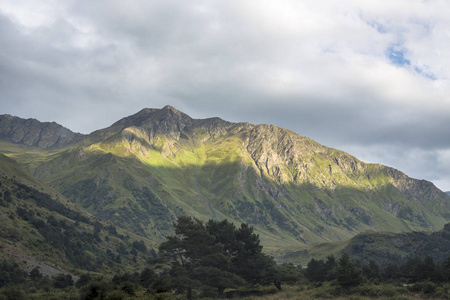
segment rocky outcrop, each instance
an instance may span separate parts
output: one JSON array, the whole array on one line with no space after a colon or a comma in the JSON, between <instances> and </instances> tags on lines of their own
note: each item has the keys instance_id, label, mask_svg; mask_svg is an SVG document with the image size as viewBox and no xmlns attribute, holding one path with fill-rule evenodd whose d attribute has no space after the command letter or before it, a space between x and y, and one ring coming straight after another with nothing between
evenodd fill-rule
<instances>
[{"instance_id":1,"label":"rocky outcrop","mask_svg":"<svg viewBox=\"0 0 450 300\"><path fill-rule=\"evenodd\" d=\"M0 139L1 139L28 146L36 146L45 149L63 147L74 143L80 140L84 135L72 132L72 131L54 122L43 122L33 119L25 119L5 114L7 115L0 115Z\"/></svg>"}]
</instances>

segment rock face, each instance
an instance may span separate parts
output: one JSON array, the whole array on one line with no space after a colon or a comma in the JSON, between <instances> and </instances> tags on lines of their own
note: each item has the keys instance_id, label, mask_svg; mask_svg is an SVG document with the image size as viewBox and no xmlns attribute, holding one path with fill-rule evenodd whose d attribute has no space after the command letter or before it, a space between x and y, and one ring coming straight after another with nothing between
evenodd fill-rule
<instances>
[{"instance_id":1,"label":"rock face","mask_svg":"<svg viewBox=\"0 0 450 300\"><path fill-rule=\"evenodd\" d=\"M377 164L367 164L344 152L326 147L310 139L273 125L254 125L246 123L231 123L218 118L194 119L170 106L159 109L144 109L134 115L122 119L107 128L93 132L66 149L31 166L35 175L60 191L72 201L102 218L142 235L153 236L157 239L166 233L176 216L187 214L205 219L214 218L250 223L260 232L262 238L272 244L294 245L349 238L364 230L383 230L402 231L439 229L450 220L450 197L429 182L412 179L397 170ZM29 132L30 128L21 131Z\"/></svg>"},{"instance_id":2,"label":"rock face","mask_svg":"<svg viewBox=\"0 0 450 300\"><path fill-rule=\"evenodd\" d=\"M40 122L34 119L24 119L9 115L0 115L0 139L11 141L15 143L22 144L29 146L36 146L45 149L67 146L74 143L82 138L84 135L70 131L70 130L54 122Z\"/></svg>"}]
</instances>

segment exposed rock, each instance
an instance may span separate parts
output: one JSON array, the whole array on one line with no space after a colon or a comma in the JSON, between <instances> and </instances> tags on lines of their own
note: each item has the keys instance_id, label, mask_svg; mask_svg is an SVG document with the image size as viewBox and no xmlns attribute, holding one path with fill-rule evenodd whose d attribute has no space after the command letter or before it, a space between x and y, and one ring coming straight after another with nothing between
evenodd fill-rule
<instances>
[{"instance_id":1,"label":"exposed rock","mask_svg":"<svg viewBox=\"0 0 450 300\"><path fill-rule=\"evenodd\" d=\"M3 139L28 146L35 146L46 149L66 146L74 143L80 140L84 135L70 131L70 130L54 122L40 122L34 119L24 119L9 115L0 115L0 139Z\"/></svg>"}]
</instances>

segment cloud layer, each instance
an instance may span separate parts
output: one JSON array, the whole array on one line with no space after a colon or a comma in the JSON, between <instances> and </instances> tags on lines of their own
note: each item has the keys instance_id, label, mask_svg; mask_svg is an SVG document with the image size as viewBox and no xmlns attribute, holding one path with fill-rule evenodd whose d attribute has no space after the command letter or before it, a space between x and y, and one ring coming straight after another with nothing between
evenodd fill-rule
<instances>
[{"instance_id":1,"label":"cloud layer","mask_svg":"<svg viewBox=\"0 0 450 300\"><path fill-rule=\"evenodd\" d=\"M170 104L196 118L218 116L226 120L276 124L312 138L326 145L347 151L365 161L382 163L398 168L413 177L431 180L442 189L450 191L450 83L450 5L446 1L402 0L383 3L379 1L270 1L266 0L232 1L121 1L53 0L37 1L15 0L0 4L0 112L47 121L55 121L73 130L86 133L108 126L121 117L132 114L145 107L160 107Z\"/></svg>"}]
</instances>

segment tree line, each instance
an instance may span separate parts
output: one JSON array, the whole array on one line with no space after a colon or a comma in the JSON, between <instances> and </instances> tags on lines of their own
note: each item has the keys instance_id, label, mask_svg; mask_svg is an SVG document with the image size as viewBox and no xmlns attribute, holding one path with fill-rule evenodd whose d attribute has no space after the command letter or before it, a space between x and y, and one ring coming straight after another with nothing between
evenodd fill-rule
<instances>
[{"instance_id":1,"label":"tree line","mask_svg":"<svg viewBox=\"0 0 450 300\"><path fill-rule=\"evenodd\" d=\"M337 279L342 287L346 287L359 284L365 281L388 282L400 282L406 284L412 284L423 281L429 281L437 284L450 282L450 256L441 263L436 263L431 256L427 255L422 259L417 256L410 257L402 264L391 263L382 268L372 260L367 265L361 265L359 261L352 262L348 254L344 253L338 261L330 254L325 261L313 259L308 263L304 273L306 278L312 282L320 282L331 281Z\"/></svg>"},{"instance_id":2,"label":"tree line","mask_svg":"<svg viewBox=\"0 0 450 300\"><path fill-rule=\"evenodd\" d=\"M182 216L174 224L175 234L167 237L159 246L159 250L141 271L129 272L109 276L90 273L82 274L76 282L70 275L60 274L50 278L43 276L37 268L28 273L20 269L16 263L4 261L0 265L0 300L3 294L8 299L28 299L27 293L48 297L52 293L63 295L67 299L124 299L131 296L151 299L170 296L184 294L187 299L206 297L239 297L280 291L283 284L296 285L299 293L304 292L319 298L337 297L358 293L362 296L393 296L405 293L418 293L450 299L450 257L441 262L435 262L429 255L422 258L415 256L406 259L405 263L380 266L373 261L365 264L352 260L348 253L344 253L338 259L331 255L324 260L311 259L305 268L291 264L277 265L274 258L265 254L258 235L250 225L242 223L239 227L226 220L220 221L210 220L206 222L190 217ZM132 247L137 251L147 251L144 242L134 241Z\"/></svg>"}]
</instances>

